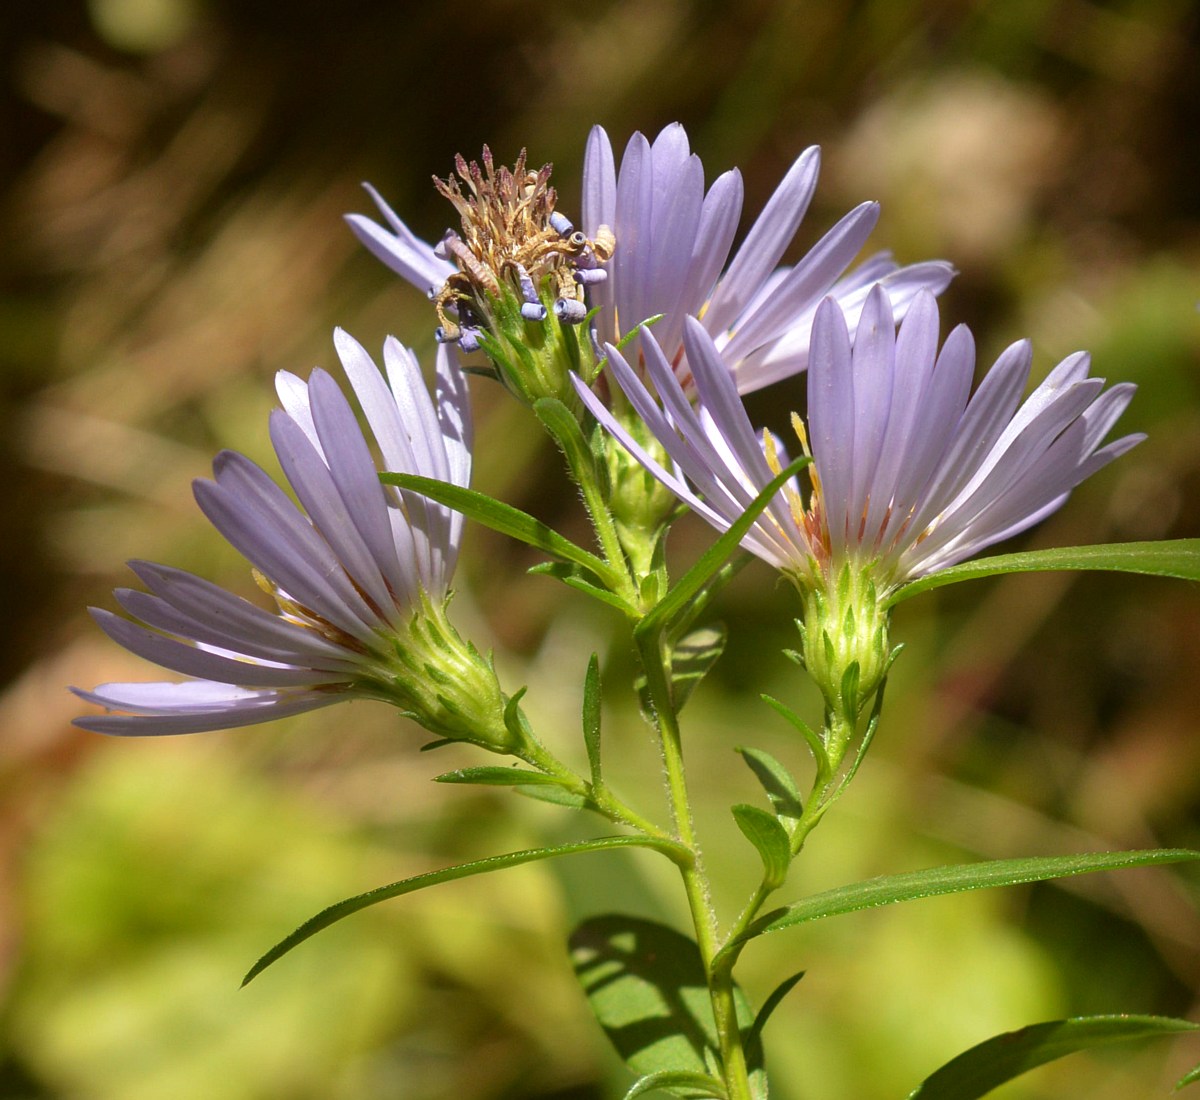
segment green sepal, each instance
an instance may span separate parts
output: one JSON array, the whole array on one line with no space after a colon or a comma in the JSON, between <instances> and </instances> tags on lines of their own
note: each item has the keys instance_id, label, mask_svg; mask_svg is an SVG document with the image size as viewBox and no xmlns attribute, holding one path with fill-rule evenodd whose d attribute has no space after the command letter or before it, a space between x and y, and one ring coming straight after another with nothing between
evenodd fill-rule
<instances>
[{"instance_id":1,"label":"green sepal","mask_svg":"<svg viewBox=\"0 0 1200 1100\"><path fill-rule=\"evenodd\" d=\"M624 1095L623 1100L631 1100L652 1091L661 1090L688 1096L696 1095L694 1090L704 1090L699 1094L705 1097L713 1097L719 1100L728 1100L724 1084L718 1079L702 1073L671 1071L660 1071L640 1077Z\"/></svg>"},{"instance_id":2,"label":"green sepal","mask_svg":"<svg viewBox=\"0 0 1200 1100\"><path fill-rule=\"evenodd\" d=\"M767 484L755 497L746 510L716 542L711 545L666 595L642 620L635 629L637 636L648 637L667 627L691 602L733 554L753 524L783 486L812 460L803 456L791 463Z\"/></svg>"},{"instance_id":3,"label":"green sepal","mask_svg":"<svg viewBox=\"0 0 1200 1100\"><path fill-rule=\"evenodd\" d=\"M764 789L777 817L797 820L803 815L802 797L794 779L784 765L773 756L764 751L746 747L737 747L735 751L741 755Z\"/></svg>"},{"instance_id":4,"label":"green sepal","mask_svg":"<svg viewBox=\"0 0 1200 1100\"><path fill-rule=\"evenodd\" d=\"M534 413L564 453L569 469L576 470L593 466L592 451L583 433L577 418L567 405L556 398L544 397L534 402L532 406Z\"/></svg>"},{"instance_id":5,"label":"green sepal","mask_svg":"<svg viewBox=\"0 0 1200 1100\"><path fill-rule=\"evenodd\" d=\"M331 905L305 922L261 957L248 972L242 983L243 987L277 960L314 934L350 915L374 904L446 882L559 856L632 847L646 847L658 850L677 860L681 854L690 854L682 845L669 840L646 836L611 836L557 846L524 850L486 858L403 879Z\"/></svg>"},{"instance_id":6,"label":"green sepal","mask_svg":"<svg viewBox=\"0 0 1200 1100\"><path fill-rule=\"evenodd\" d=\"M719 1047L704 964L694 940L657 922L616 914L591 917L578 926L570 938L571 961L593 1012L621 1058L639 1078L658 1073L690 1074L703 1079L713 1078ZM734 985L736 1021L743 1032L753 1026L754 1014L741 989ZM755 1100L766 1100L766 1076L760 1061L749 1061L751 1089ZM691 1098L712 1097L706 1086L680 1081L676 1086L660 1085L675 1094Z\"/></svg>"},{"instance_id":7,"label":"green sepal","mask_svg":"<svg viewBox=\"0 0 1200 1100\"><path fill-rule=\"evenodd\" d=\"M999 860L969 864L949 865L865 880L812 895L792 905L769 912L754 922L743 935L726 947L726 951L755 937L811 921L890 904L986 888L1019 885L1095 872L1200 860L1200 851L1181 849L1162 849Z\"/></svg>"},{"instance_id":8,"label":"green sepal","mask_svg":"<svg viewBox=\"0 0 1200 1100\"><path fill-rule=\"evenodd\" d=\"M1076 1052L1121 1042L1198 1030L1200 1025L1184 1020L1167 1017L1142 1015L1103 1015L1071 1018L1033 1025L988 1039L956 1057L929 1077L909 1095L908 1100L976 1100L1001 1085L1036 1067Z\"/></svg>"},{"instance_id":9,"label":"green sepal","mask_svg":"<svg viewBox=\"0 0 1200 1100\"><path fill-rule=\"evenodd\" d=\"M420 747L418 751L423 752L429 752L452 744L461 743L456 739L442 738L428 742ZM407 715L405 717L412 717Z\"/></svg>"},{"instance_id":10,"label":"green sepal","mask_svg":"<svg viewBox=\"0 0 1200 1100\"><path fill-rule=\"evenodd\" d=\"M474 784L490 786L547 785L561 786L561 780L553 776L514 766L510 767L496 766L474 766L455 770L434 777L434 782L449 784Z\"/></svg>"},{"instance_id":11,"label":"green sepal","mask_svg":"<svg viewBox=\"0 0 1200 1100\"><path fill-rule=\"evenodd\" d=\"M1059 548L1006 554L965 562L904 585L888 597L885 606L890 607L910 597L948 584L1000 574L1018 572L1091 570L1124 572L1200 581L1200 539L1172 540Z\"/></svg>"},{"instance_id":12,"label":"green sepal","mask_svg":"<svg viewBox=\"0 0 1200 1100\"><path fill-rule=\"evenodd\" d=\"M821 775L831 774L832 767L823 738L789 708L785 704L766 694L759 696L800 733L805 740Z\"/></svg>"},{"instance_id":13,"label":"green sepal","mask_svg":"<svg viewBox=\"0 0 1200 1100\"><path fill-rule=\"evenodd\" d=\"M446 482L405 473L380 473L381 482L420 494L449 507L486 526L564 561L573 563L596 577L600 587L617 587L621 583L619 575L600 558L560 535L543 522L528 514L482 493Z\"/></svg>"},{"instance_id":14,"label":"green sepal","mask_svg":"<svg viewBox=\"0 0 1200 1100\"><path fill-rule=\"evenodd\" d=\"M776 816L752 805L738 804L732 807L731 811L739 828L743 834L757 850L763 862L763 884L772 891L782 885L786 879L792 856L789 836Z\"/></svg>"},{"instance_id":15,"label":"green sepal","mask_svg":"<svg viewBox=\"0 0 1200 1100\"><path fill-rule=\"evenodd\" d=\"M589 763L591 780L593 787L599 787L602 782L601 757L601 682L598 656L594 652L590 658L584 682L582 713L582 728Z\"/></svg>"}]
</instances>

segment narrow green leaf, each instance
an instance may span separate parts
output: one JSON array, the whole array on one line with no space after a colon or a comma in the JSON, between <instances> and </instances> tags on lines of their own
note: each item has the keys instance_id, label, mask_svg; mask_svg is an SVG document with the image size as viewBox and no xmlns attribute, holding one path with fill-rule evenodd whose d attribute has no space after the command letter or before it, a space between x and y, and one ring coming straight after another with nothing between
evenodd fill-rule
<instances>
[{"instance_id":1,"label":"narrow green leaf","mask_svg":"<svg viewBox=\"0 0 1200 1100\"><path fill-rule=\"evenodd\" d=\"M552 397L544 397L534 402L532 407L535 414L565 454L570 468L575 470L592 465L593 459L592 453L576 417L562 401Z\"/></svg>"},{"instance_id":2,"label":"narrow green leaf","mask_svg":"<svg viewBox=\"0 0 1200 1100\"><path fill-rule=\"evenodd\" d=\"M761 698L795 728L803 736L821 773L827 773L832 770L825 744L820 735L783 703L768 695L762 693Z\"/></svg>"},{"instance_id":3,"label":"narrow green leaf","mask_svg":"<svg viewBox=\"0 0 1200 1100\"><path fill-rule=\"evenodd\" d=\"M601 761L601 684L598 657L594 652L589 661L584 683L582 718L583 733L590 767L592 786L599 786L602 780Z\"/></svg>"},{"instance_id":4,"label":"narrow green leaf","mask_svg":"<svg viewBox=\"0 0 1200 1100\"><path fill-rule=\"evenodd\" d=\"M575 843L550 847L524 850L486 858L403 879L331 905L304 923L273 947L256 962L242 981L244 986L273 963L315 933L358 911L374 904L446 882L562 855L636 847L646 847L658 850L675 858L687 850L674 842L646 836L611 836Z\"/></svg>"},{"instance_id":5,"label":"narrow green leaf","mask_svg":"<svg viewBox=\"0 0 1200 1100\"><path fill-rule=\"evenodd\" d=\"M1189 1085L1194 1083L1200 1079L1200 1066L1197 1066L1182 1077L1175 1085L1175 1091L1178 1091Z\"/></svg>"},{"instance_id":6,"label":"narrow green leaf","mask_svg":"<svg viewBox=\"0 0 1200 1100\"><path fill-rule=\"evenodd\" d=\"M626 1093L623 1100L632 1100L649 1092L659 1089L676 1093L682 1095L695 1096L698 1089L701 1096L721 1100L726 1100L727 1094L723 1082L706 1074L672 1071L662 1071L645 1075L637 1080Z\"/></svg>"},{"instance_id":7,"label":"narrow green leaf","mask_svg":"<svg viewBox=\"0 0 1200 1100\"><path fill-rule=\"evenodd\" d=\"M682 710L696 686L712 668L723 653L727 638L727 633L723 623L714 623L692 631L679 640L672 648L672 695L677 714Z\"/></svg>"},{"instance_id":8,"label":"narrow green leaf","mask_svg":"<svg viewBox=\"0 0 1200 1100\"><path fill-rule=\"evenodd\" d=\"M561 781L553 776L514 766L476 766L456 770L436 776L434 782L450 784L472 784L496 786L513 786L525 784L550 785L561 785Z\"/></svg>"},{"instance_id":9,"label":"narrow green leaf","mask_svg":"<svg viewBox=\"0 0 1200 1100\"><path fill-rule=\"evenodd\" d=\"M1088 570L1113 571L1170 577L1195 581L1200 579L1200 539L1182 539L1154 542L1137 542L1052 549L1006 554L965 562L912 582L900 588L887 599L886 606L892 606L912 596L949 584L1004 573L1040 571Z\"/></svg>"},{"instance_id":10,"label":"narrow green leaf","mask_svg":"<svg viewBox=\"0 0 1200 1100\"><path fill-rule=\"evenodd\" d=\"M745 747L739 747L735 750L740 753L763 787L777 815L784 818L799 819L803 812L802 797L793 777L783 764L771 755L761 750Z\"/></svg>"},{"instance_id":11,"label":"narrow green leaf","mask_svg":"<svg viewBox=\"0 0 1200 1100\"><path fill-rule=\"evenodd\" d=\"M542 562L527 569L530 574L547 575L554 577L566 585L615 608L628 616L633 616L637 613L627 602L606 589L596 585L589 572L572 563L560 562Z\"/></svg>"},{"instance_id":12,"label":"narrow green leaf","mask_svg":"<svg viewBox=\"0 0 1200 1100\"><path fill-rule=\"evenodd\" d=\"M752 924L740 941L810 921L895 903L979 889L1017 885L1095 872L1199 860L1200 851L1181 849L1164 849L998 860L971 864L951 865L866 880L818 893L790 906L767 913Z\"/></svg>"},{"instance_id":13,"label":"narrow green leaf","mask_svg":"<svg viewBox=\"0 0 1200 1100\"><path fill-rule=\"evenodd\" d=\"M616 575L600 558L566 539L541 521L520 510L479 492L434 479L403 473L381 473L380 480L385 483L418 493L447 506L478 522L562 560L573 563L592 573L604 585L615 586L618 582Z\"/></svg>"},{"instance_id":14,"label":"narrow green leaf","mask_svg":"<svg viewBox=\"0 0 1200 1100\"><path fill-rule=\"evenodd\" d=\"M798 983L805 976L805 972L801 971L785 979L776 988L768 997L759 1011L751 1027L744 1037L744 1045L749 1049L752 1045L761 1043L761 1035L767 1021L786 996Z\"/></svg>"},{"instance_id":15,"label":"narrow green leaf","mask_svg":"<svg viewBox=\"0 0 1200 1100\"><path fill-rule=\"evenodd\" d=\"M755 498L739 518L701 557L635 628L639 636L650 636L668 625L675 616L682 611L733 554L743 538L758 517L766 508L780 489L800 470L810 463L811 459L803 456L792 463L771 480Z\"/></svg>"},{"instance_id":16,"label":"narrow green leaf","mask_svg":"<svg viewBox=\"0 0 1200 1100\"><path fill-rule=\"evenodd\" d=\"M1185 1020L1156 1016L1109 1015L1071 1018L1038 1024L993 1037L961 1054L938 1070L909 1095L908 1100L976 1100L994 1089L1034 1068L1073 1053L1115 1043L1197 1030L1200 1026Z\"/></svg>"},{"instance_id":17,"label":"narrow green leaf","mask_svg":"<svg viewBox=\"0 0 1200 1100\"><path fill-rule=\"evenodd\" d=\"M762 860L764 869L764 884L773 889L778 888L786 879L791 859L790 841L787 833L775 815L751 805L739 804L731 808L735 820L743 834L757 850Z\"/></svg>"},{"instance_id":18,"label":"narrow green leaf","mask_svg":"<svg viewBox=\"0 0 1200 1100\"><path fill-rule=\"evenodd\" d=\"M514 786L515 792L531 799L573 809L585 809L589 804L587 797L558 785L531 784Z\"/></svg>"},{"instance_id":19,"label":"narrow green leaf","mask_svg":"<svg viewBox=\"0 0 1200 1100\"><path fill-rule=\"evenodd\" d=\"M575 930L570 939L572 964L594 1014L622 1059L639 1077L660 1073L686 1074L707 1080L713 1076L710 1063L719 1048L705 969L698 947L689 937L658 923L615 913L587 919ZM744 1030L752 1027L754 1014L739 987L734 990L738 1026ZM766 1098L766 1084L761 1062L751 1062L751 1085L755 1098ZM681 1082L671 1090L693 1098L713 1096L707 1085L692 1087Z\"/></svg>"}]
</instances>

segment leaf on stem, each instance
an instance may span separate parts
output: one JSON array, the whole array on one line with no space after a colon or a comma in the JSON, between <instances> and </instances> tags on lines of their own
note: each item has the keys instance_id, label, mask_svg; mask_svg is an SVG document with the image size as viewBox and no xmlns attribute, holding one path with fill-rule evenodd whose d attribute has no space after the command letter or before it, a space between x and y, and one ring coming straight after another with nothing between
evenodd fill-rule
<instances>
[{"instance_id":1,"label":"leaf on stem","mask_svg":"<svg viewBox=\"0 0 1200 1100\"><path fill-rule=\"evenodd\" d=\"M590 659L585 677L582 713L582 723L584 739L590 767L591 780L594 787L598 787L602 782L601 759L601 684L598 657L594 652Z\"/></svg>"},{"instance_id":2,"label":"leaf on stem","mask_svg":"<svg viewBox=\"0 0 1200 1100\"><path fill-rule=\"evenodd\" d=\"M788 707L778 700L766 694L759 696L803 736L813 756L820 774L827 775L833 772L823 738Z\"/></svg>"},{"instance_id":3,"label":"leaf on stem","mask_svg":"<svg viewBox=\"0 0 1200 1100\"><path fill-rule=\"evenodd\" d=\"M543 522L528 514L482 493L438 480L405 473L380 473L381 482L420 494L449 507L482 524L566 562L571 562L594 576L601 588L619 583L616 574L602 559L560 535Z\"/></svg>"},{"instance_id":4,"label":"leaf on stem","mask_svg":"<svg viewBox=\"0 0 1200 1100\"><path fill-rule=\"evenodd\" d=\"M904 585L888 598L886 606L892 606L912 596L949 584L998 574L1018 572L1080 570L1116 571L1200 581L1200 539L1181 539L1152 542L1139 542L1050 549L1006 554L965 562Z\"/></svg>"},{"instance_id":5,"label":"leaf on stem","mask_svg":"<svg viewBox=\"0 0 1200 1100\"><path fill-rule=\"evenodd\" d=\"M570 939L571 959L592 1011L626 1065L643 1078L656 1074L696 1075L692 1080L658 1085L677 1095L696 1098L712 1096L711 1086L696 1085L696 1078L711 1079L710 1060L719 1048L705 968L697 944L690 938L659 923L614 913L588 919L576 928ZM734 990L738 1026L744 1031L753 1026L754 1015L740 988ZM751 1063L751 1084L756 1098L766 1098L766 1082L761 1060Z\"/></svg>"},{"instance_id":6,"label":"leaf on stem","mask_svg":"<svg viewBox=\"0 0 1200 1100\"><path fill-rule=\"evenodd\" d=\"M640 1077L625 1094L623 1100L632 1100L654 1090L664 1090L674 1092L681 1095L694 1096L698 1094L703 1097L726 1100L727 1094L723 1082L706 1074L669 1071L661 1071Z\"/></svg>"},{"instance_id":7,"label":"leaf on stem","mask_svg":"<svg viewBox=\"0 0 1200 1100\"><path fill-rule=\"evenodd\" d=\"M1197 1030L1200 1026L1187 1020L1147 1015L1105 1015L1072 1018L1042 1023L993 1037L963 1053L939 1069L909 1095L908 1100L976 1100L1000 1085L1017 1077L1031 1069L1076 1052L1114 1043Z\"/></svg>"},{"instance_id":8,"label":"leaf on stem","mask_svg":"<svg viewBox=\"0 0 1200 1100\"><path fill-rule=\"evenodd\" d=\"M1199 860L1200 851L1181 849L1164 849L998 860L971 864L949 865L866 880L818 893L790 906L767 913L752 924L735 943L810 921L895 903L978 889L1018 885L1094 872Z\"/></svg>"},{"instance_id":9,"label":"leaf on stem","mask_svg":"<svg viewBox=\"0 0 1200 1100\"><path fill-rule=\"evenodd\" d=\"M757 1049L761 1048L761 1035L765 1025L775 1010L787 995L799 982L804 977L806 972L802 971L784 979L768 997L757 1014L751 1027L744 1036L743 1041L747 1050Z\"/></svg>"},{"instance_id":10,"label":"leaf on stem","mask_svg":"<svg viewBox=\"0 0 1200 1100\"><path fill-rule=\"evenodd\" d=\"M1200 1066L1197 1066L1182 1077L1175 1085L1175 1091L1178 1091L1191 1084L1200 1081Z\"/></svg>"},{"instance_id":11,"label":"leaf on stem","mask_svg":"<svg viewBox=\"0 0 1200 1100\"><path fill-rule=\"evenodd\" d=\"M792 855L789 836L776 816L757 807L746 804L737 804L731 808L735 821L743 834L757 850L763 862L764 874L764 885L773 890L781 886L786 879Z\"/></svg>"},{"instance_id":12,"label":"leaf on stem","mask_svg":"<svg viewBox=\"0 0 1200 1100\"><path fill-rule=\"evenodd\" d=\"M802 457L791 463L767 484L738 519L698 560L643 619L634 630L639 637L650 637L668 626L673 619L687 608L689 604L732 555L752 525L780 489L812 460Z\"/></svg>"},{"instance_id":13,"label":"leaf on stem","mask_svg":"<svg viewBox=\"0 0 1200 1100\"><path fill-rule=\"evenodd\" d=\"M562 786L561 780L554 776L514 766L477 766L458 769L434 777L434 782L450 784L473 784L493 786L542 785Z\"/></svg>"},{"instance_id":14,"label":"leaf on stem","mask_svg":"<svg viewBox=\"0 0 1200 1100\"><path fill-rule=\"evenodd\" d=\"M356 912L374 904L446 882L558 856L633 847L649 847L676 858L683 847L673 842L647 836L610 836L576 843L520 851L494 856L407 878L344 900L328 907L304 923L273 947L257 961L244 978L242 984L246 984L277 960L317 932Z\"/></svg>"},{"instance_id":15,"label":"leaf on stem","mask_svg":"<svg viewBox=\"0 0 1200 1100\"><path fill-rule=\"evenodd\" d=\"M710 670L723 653L728 633L722 623L715 623L692 631L679 640L671 649L670 663L671 683L671 697L676 714L680 713L696 686ZM643 669L635 676L635 686L641 696L642 708L647 713L651 712L647 680Z\"/></svg>"},{"instance_id":16,"label":"leaf on stem","mask_svg":"<svg viewBox=\"0 0 1200 1100\"><path fill-rule=\"evenodd\" d=\"M802 796L794 779L784 765L774 757L764 751L746 747L739 747L735 750L741 755L763 787L778 817L798 820L803 814Z\"/></svg>"}]
</instances>

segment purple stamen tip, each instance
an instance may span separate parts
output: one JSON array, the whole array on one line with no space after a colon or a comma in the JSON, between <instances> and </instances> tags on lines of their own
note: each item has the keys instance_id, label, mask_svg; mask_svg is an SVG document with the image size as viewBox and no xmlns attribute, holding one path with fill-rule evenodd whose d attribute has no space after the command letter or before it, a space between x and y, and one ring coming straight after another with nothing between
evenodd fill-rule
<instances>
[{"instance_id":1,"label":"purple stamen tip","mask_svg":"<svg viewBox=\"0 0 1200 1100\"><path fill-rule=\"evenodd\" d=\"M444 328L440 325L435 328L434 335L435 341L440 344L444 343L453 342L448 336Z\"/></svg>"},{"instance_id":2,"label":"purple stamen tip","mask_svg":"<svg viewBox=\"0 0 1200 1100\"><path fill-rule=\"evenodd\" d=\"M434 255L440 259L449 261L453 258L448 248L449 243L453 240L457 240L459 236L451 229L447 229L438 243L434 246L433 251Z\"/></svg>"},{"instance_id":3,"label":"purple stamen tip","mask_svg":"<svg viewBox=\"0 0 1200 1100\"><path fill-rule=\"evenodd\" d=\"M557 232L564 236L568 235L572 232L574 227L572 222L564 215L556 211L550 215L550 224Z\"/></svg>"},{"instance_id":4,"label":"purple stamen tip","mask_svg":"<svg viewBox=\"0 0 1200 1100\"><path fill-rule=\"evenodd\" d=\"M560 298L555 302L554 309L556 317L564 323L577 324L583 321L587 313L587 308L584 303L574 299Z\"/></svg>"},{"instance_id":5,"label":"purple stamen tip","mask_svg":"<svg viewBox=\"0 0 1200 1100\"><path fill-rule=\"evenodd\" d=\"M607 271L602 268L577 268L574 272L574 276L576 281L584 285L592 285L597 284L606 280L608 276Z\"/></svg>"},{"instance_id":6,"label":"purple stamen tip","mask_svg":"<svg viewBox=\"0 0 1200 1100\"><path fill-rule=\"evenodd\" d=\"M539 302L525 302L520 308L521 315L525 320L537 322L543 321L547 315L547 309Z\"/></svg>"},{"instance_id":7,"label":"purple stamen tip","mask_svg":"<svg viewBox=\"0 0 1200 1100\"><path fill-rule=\"evenodd\" d=\"M480 330L476 329L463 329L459 342L460 349L465 353L470 353L480 349Z\"/></svg>"}]
</instances>

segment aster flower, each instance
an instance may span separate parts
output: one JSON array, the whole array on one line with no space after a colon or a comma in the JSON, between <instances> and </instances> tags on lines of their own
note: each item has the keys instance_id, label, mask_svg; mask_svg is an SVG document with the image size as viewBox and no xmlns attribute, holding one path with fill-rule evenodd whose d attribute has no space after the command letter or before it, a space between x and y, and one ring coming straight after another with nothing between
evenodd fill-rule
<instances>
[{"instance_id":1,"label":"aster flower","mask_svg":"<svg viewBox=\"0 0 1200 1100\"><path fill-rule=\"evenodd\" d=\"M84 729L123 735L186 733L252 724L317 708L354 696L387 699L442 736L467 738L501 750L511 741L503 720L504 703L489 664L459 638L444 616L462 532L462 516L424 498L381 485L378 466L349 403L332 376L316 369L307 382L285 371L276 377L282 407L271 414L271 441L302 510L251 459L225 451L214 462L215 481L197 480L195 498L211 522L254 566L256 578L277 605L270 612L194 575L163 565L133 561L131 567L150 592L118 589L115 598L140 624L98 608L92 614L111 638L136 654L192 679L179 682L105 684L77 695L116 713L76 719ZM392 338L384 346L386 381L362 346L339 329L334 343L387 468L467 485L471 464L471 426L464 376L447 348L438 352L436 402L429 397L415 356Z\"/></svg>"},{"instance_id":2,"label":"aster flower","mask_svg":"<svg viewBox=\"0 0 1200 1100\"><path fill-rule=\"evenodd\" d=\"M618 173L608 135L598 126L591 131L585 152L581 232L552 207L523 230L524 239L546 239L556 250L552 305L560 320L581 321L586 313L565 290L571 280L588 290L600 343L615 343L648 317L663 314L655 329L658 343L690 392L690 376L682 339L685 315L698 316L736 373L738 390L745 393L806 368L813 310L824 295L834 295L853 324L872 285L884 285L900 317L920 288L940 292L954 275L951 266L939 260L900 268L888 253L877 253L847 275L846 271L865 242L878 217L878 204L866 202L847 215L792 269L776 266L797 231L816 187L820 151L813 146L796 159L734 256L729 258L741 214L743 190L739 171L725 172L705 193L703 165L690 150L684 127L672 123L651 143L639 132L630 139ZM468 350L480 344L483 294L461 295L465 283L495 292L507 278L522 287L522 316L533 321L545 314L534 280L526 285L505 252L476 246L496 234L479 233L480 219L452 194L451 181L437 182L463 215L463 235L450 232L436 248L416 237L372 188L367 188L391 230L358 213L346 219L365 246L397 273L436 299L443 317L441 337L461 340ZM484 172L460 161L459 174L479 196L493 177L487 152ZM467 324L445 324L445 310L456 303L466 306ZM530 196L545 192L548 167L532 177Z\"/></svg>"},{"instance_id":3,"label":"aster flower","mask_svg":"<svg viewBox=\"0 0 1200 1100\"><path fill-rule=\"evenodd\" d=\"M955 327L938 352L939 317L932 293L919 292L897 335L889 295L877 286L867 295L853 343L844 310L830 297L816 309L808 383L808 427L793 413L795 431L813 459L807 505L795 480L771 502L743 540L744 547L793 578L806 601L806 621L840 650L824 677L833 692L852 660L858 662L864 696L887 665L885 596L906 581L946 568L1038 522L1063 504L1072 488L1144 438L1134 434L1100 445L1132 397L1135 386L1121 383L1103 391L1103 379L1088 378L1089 357L1082 352L1064 359L1021 404L1031 364L1031 346L1025 340L1008 347L970 398L974 364L974 342L966 326ZM610 374L673 463L671 470L655 460L584 385L579 394L597 418L655 477L720 531L728 528L788 459L782 442L768 432L756 433L739 398L732 372L701 322L686 320L683 338L698 394L694 406L653 334L644 337L646 370L658 399L615 348L609 347ZM805 646L810 671L824 659L825 646ZM846 637L847 612L855 622L854 637Z\"/></svg>"}]
</instances>

